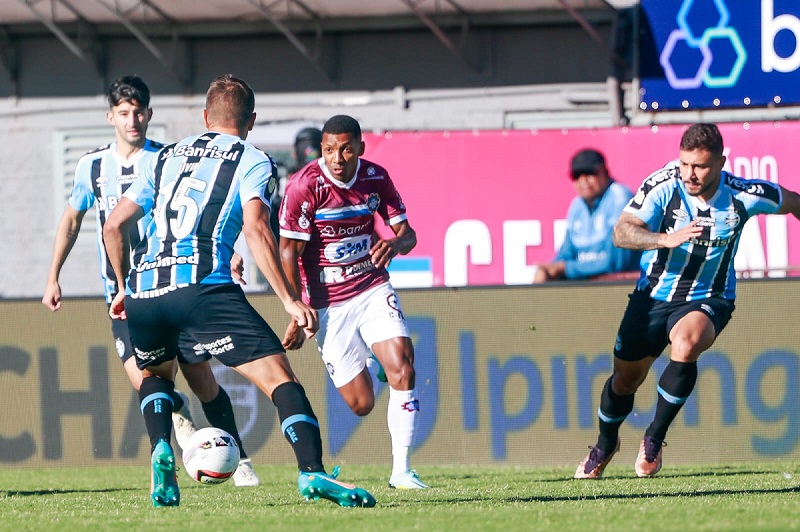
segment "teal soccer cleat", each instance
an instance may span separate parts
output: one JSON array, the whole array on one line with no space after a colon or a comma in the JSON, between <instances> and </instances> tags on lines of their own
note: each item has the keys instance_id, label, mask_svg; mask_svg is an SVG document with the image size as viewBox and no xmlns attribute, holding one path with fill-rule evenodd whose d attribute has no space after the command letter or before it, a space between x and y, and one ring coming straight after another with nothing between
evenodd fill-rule
<instances>
[{"instance_id":1,"label":"teal soccer cleat","mask_svg":"<svg viewBox=\"0 0 800 532\"><path fill-rule=\"evenodd\" d=\"M175 459L173 451L168 442L162 439L157 444L153 452L151 460L153 480L153 490L151 496L154 507L175 506L179 506L180 502L180 493L177 485Z\"/></svg>"},{"instance_id":2,"label":"teal soccer cleat","mask_svg":"<svg viewBox=\"0 0 800 532\"><path fill-rule=\"evenodd\" d=\"M361 507L370 508L376 506L376 500L372 495L362 488L336 480L340 467L336 466L331 476L323 472L300 472L298 479L298 489L301 495L307 500L326 499L345 507Z\"/></svg>"}]
</instances>

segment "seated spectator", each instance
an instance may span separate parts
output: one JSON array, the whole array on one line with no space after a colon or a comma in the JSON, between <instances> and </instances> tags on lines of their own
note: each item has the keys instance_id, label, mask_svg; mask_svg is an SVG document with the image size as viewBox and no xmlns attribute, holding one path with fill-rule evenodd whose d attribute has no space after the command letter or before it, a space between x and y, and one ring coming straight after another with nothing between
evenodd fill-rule
<instances>
[{"instance_id":1,"label":"seated spectator","mask_svg":"<svg viewBox=\"0 0 800 532\"><path fill-rule=\"evenodd\" d=\"M565 279L585 279L617 273L637 270L640 253L615 247L612 242L613 229L622 211L633 195L626 187L616 182L610 177L604 156L594 149L584 149L574 155L571 161L570 176L578 194L571 203L567 215L567 228L564 241L553 262L538 265L534 278L534 283Z\"/></svg>"}]
</instances>

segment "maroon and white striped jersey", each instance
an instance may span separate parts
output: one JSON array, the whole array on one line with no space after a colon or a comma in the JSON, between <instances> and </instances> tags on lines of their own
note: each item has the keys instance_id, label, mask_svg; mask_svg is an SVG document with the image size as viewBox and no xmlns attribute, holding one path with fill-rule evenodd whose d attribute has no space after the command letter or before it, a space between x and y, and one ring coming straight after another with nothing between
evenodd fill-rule
<instances>
[{"instance_id":1,"label":"maroon and white striped jersey","mask_svg":"<svg viewBox=\"0 0 800 532\"><path fill-rule=\"evenodd\" d=\"M304 298L314 308L322 308L351 298L388 280L389 276L385 268L375 268L368 253L375 239L375 217L376 213L390 226L406 220L406 208L385 168L360 158L355 177L349 183L342 183L332 176L325 165L324 157L308 164L295 174L288 182L279 212L280 236L284 238L307 241L300 259L300 274L305 291Z\"/></svg>"}]
</instances>

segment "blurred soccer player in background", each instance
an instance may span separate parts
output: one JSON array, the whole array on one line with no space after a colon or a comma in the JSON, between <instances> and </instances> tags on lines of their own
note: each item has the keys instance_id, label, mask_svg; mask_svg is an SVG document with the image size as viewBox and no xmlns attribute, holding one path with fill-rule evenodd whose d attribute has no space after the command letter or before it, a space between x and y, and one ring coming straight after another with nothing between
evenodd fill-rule
<instances>
[{"instance_id":1,"label":"blurred soccer player in background","mask_svg":"<svg viewBox=\"0 0 800 532\"><path fill-rule=\"evenodd\" d=\"M369 415L375 404L374 382L368 367L374 355L383 367L390 389L387 419L392 443L393 467L388 486L400 489L423 489L428 487L409 466L409 454L418 422L419 404L415 389L414 349L397 295L391 285L386 267L394 256L409 253L416 244L416 234L407 221L406 209L386 169L359 157L365 152L360 126L351 116L337 115L327 121L322 130L322 157L309 163L289 180L280 211L281 261L294 290L306 294L309 304L320 312L320 330L316 338L319 350L331 379L352 411L359 416ZM290 322L284 337L286 349L299 349L305 337L295 322ZM393 229L394 237L385 239L375 234L375 212Z\"/></svg>"},{"instance_id":2,"label":"blurred soccer player in background","mask_svg":"<svg viewBox=\"0 0 800 532\"><path fill-rule=\"evenodd\" d=\"M800 195L769 181L743 179L724 171L723 139L716 125L701 123L690 126L681 137L679 157L648 177L623 212L614 230L614 241L617 246L643 251L640 276L622 319L615 345L613 371L603 388L600 399L598 440L576 470L574 478L598 478L620 447L619 428L633 408L635 392L647 377L648 371L667 345L671 344L670 360L658 381L656 413L641 442L634 468L638 477L653 477L661 469L663 447L668 428L693 390L697 379L697 360L702 353L711 347L728 322L734 310L736 276L734 258L743 227L751 217L761 214L791 214L800 220Z\"/></svg>"},{"instance_id":3,"label":"blurred soccer player in background","mask_svg":"<svg viewBox=\"0 0 800 532\"><path fill-rule=\"evenodd\" d=\"M151 163L163 145L146 138L148 126L153 113L150 107L150 90L140 77L128 74L110 83L107 95L109 106L107 117L109 124L114 127L115 140L88 153L79 160L75 173L73 189L57 228L53 254L42 302L53 311L59 310L62 302L59 280L60 271L77 239L83 219L88 209L96 205L96 237L106 301L109 305L119 290L117 279L107 258L102 238L102 231L107 218L123 194L147 165ZM182 336L179 358L181 370L191 389L200 400L206 417L211 424L230 433L239 444L242 455L240 465L233 477L236 486L258 486L259 480L242 446L230 399L225 390L218 385L208 362L210 355L202 350L195 350L196 342L188 336ZM126 321L112 319L111 324L117 350L132 386L138 391L142 381L142 372L137 368ZM186 396L175 389L171 395L175 406L173 420L176 438L183 448L195 430ZM146 216L131 228L129 238L133 247L144 237L150 217Z\"/></svg>"},{"instance_id":4,"label":"blurred soccer player in background","mask_svg":"<svg viewBox=\"0 0 800 532\"><path fill-rule=\"evenodd\" d=\"M293 163L292 167L287 169L288 174L280 179L278 191L275 195L271 206L270 223L272 229L277 239L280 229L278 219L278 214L282 198L285 193L286 184L293 174L308 163L321 157L321 147L320 149L322 133L318 128L312 127L306 127L297 132L295 136L292 153L292 159Z\"/></svg>"},{"instance_id":5,"label":"blurred soccer player in background","mask_svg":"<svg viewBox=\"0 0 800 532\"><path fill-rule=\"evenodd\" d=\"M236 239L243 232L252 257L302 334L313 335L318 327L317 313L297 298L281 267L276 240L269 226L269 204L278 184L274 160L245 140L256 119L254 93L246 83L230 74L215 78L208 89L203 117L207 131L164 148L123 196L104 227L104 236L109 259L118 278L125 278L128 228L145 213L153 213L146 239L138 244L125 292L119 292L109 307L112 317L127 317L138 366L144 375L140 391L141 408L152 446L152 498L154 506L177 506L180 502L174 453L170 444L170 419L179 336L187 333L219 360L256 384L276 405L283 433L294 451L299 466L298 489L306 499L326 498L343 506L375 506L375 499L365 490L336 480L338 468L329 477L322 464L322 444L318 422L302 386L295 376L279 338L247 300L240 286L233 282L230 263Z\"/></svg>"}]
</instances>

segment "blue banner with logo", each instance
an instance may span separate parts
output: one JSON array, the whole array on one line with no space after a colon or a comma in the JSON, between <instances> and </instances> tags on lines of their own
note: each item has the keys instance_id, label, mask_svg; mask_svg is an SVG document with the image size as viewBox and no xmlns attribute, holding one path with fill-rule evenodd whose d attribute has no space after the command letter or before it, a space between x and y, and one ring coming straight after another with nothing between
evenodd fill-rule
<instances>
[{"instance_id":1,"label":"blue banner with logo","mask_svg":"<svg viewBox=\"0 0 800 532\"><path fill-rule=\"evenodd\" d=\"M722 108L736 108L773 105L791 105L800 103L800 2L795 0L641 0L642 9L638 72L641 85L640 109L647 111Z\"/></svg>"}]
</instances>

